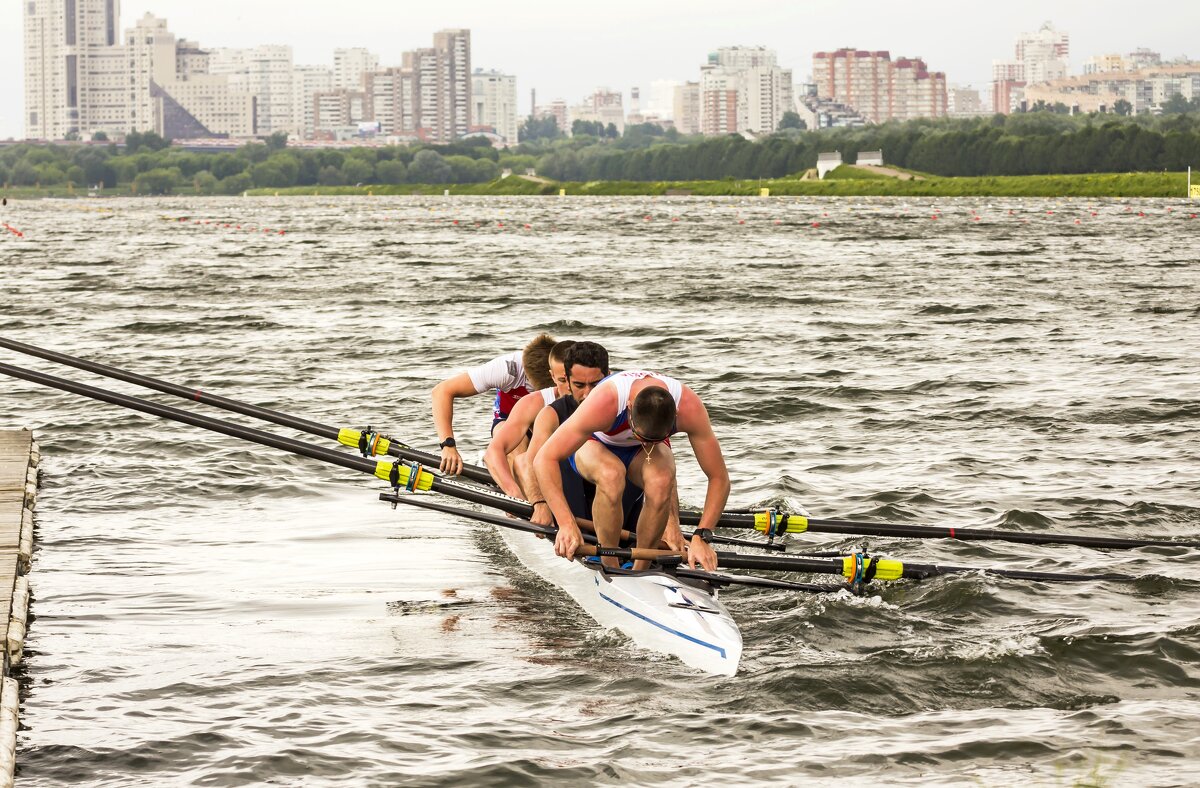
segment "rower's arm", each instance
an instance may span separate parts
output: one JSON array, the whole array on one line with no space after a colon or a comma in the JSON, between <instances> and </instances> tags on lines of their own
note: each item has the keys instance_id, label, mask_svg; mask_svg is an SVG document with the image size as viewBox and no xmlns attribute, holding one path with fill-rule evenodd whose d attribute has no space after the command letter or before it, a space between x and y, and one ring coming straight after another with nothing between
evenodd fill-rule
<instances>
[{"instance_id":1,"label":"rower's arm","mask_svg":"<svg viewBox=\"0 0 1200 788\"><path fill-rule=\"evenodd\" d=\"M464 372L444 380L436 385L432 391L432 413L437 437L439 442L454 436L453 425L453 399L474 396L477 392L469 375Z\"/></svg>"},{"instance_id":2,"label":"rower's arm","mask_svg":"<svg viewBox=\"0 0 1200 788\"><path fill-rule=\"evenodd\" d=\"M559 463L567 458L584 445L592 433L602 430L610 426L615 415L616 395L611 385L599 387L580 405L579 409L556 430L539 450L533 462L541 493L545 498L560 528L576 524L564 493Z\"/></svg>"},{"instance_id":3,"label":"rower's arm","mask_svg":"<svg viewBox=\"0 0 1200 788\"><path fill-rule=\"evenodd\" d=\"M546 505L538 482L533 463L540 450L559 425L558 414L553 408L543 407L534 421L533 433L527 450L516 458L514 466L518 481L529 501L542 501Z\"/></svg>"},{"instance_id":4,"label":"rower's arm","mask_svg":"<svg viewBox=\"0 0 1200 788\"><path fill-rule=\"evenodd\" d=\"M534 395L521 398L513 409L508 419L497 426L484 456L484 461L493 479L506 494L515 497L524 497L528 500L537 500L526 497L522 491L522 487L514 477L509 462L509 455L521 445L528 427L534 420L543 402L541 395Z\"/></svg>"},{"instance_id":5,"label":"rower's arm","mask_svg":"<svg viewBox=\"0 0 1200 788\"><path fill-rule=\"evenodd\" d=\"M687 433L696 459L708 482L704 507L698 528L714 529L727 502L730 489L730 480L720 447L704 405L690 389L685 388L680 404L678 424L680 430Z\"/></svg>"}]
</instances>

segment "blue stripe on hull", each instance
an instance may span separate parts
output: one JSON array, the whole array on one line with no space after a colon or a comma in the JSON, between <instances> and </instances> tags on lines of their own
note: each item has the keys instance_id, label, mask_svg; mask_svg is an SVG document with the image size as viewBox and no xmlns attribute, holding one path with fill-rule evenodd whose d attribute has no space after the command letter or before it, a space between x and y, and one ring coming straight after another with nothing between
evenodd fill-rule
<instances>
[{"instance_id":1,"label":"blue stripe on hull","mask_svg":"<svg viewBox=\"0 0 1200 788\"><path fill-rule=\"evenodd\" d=\"M620 603L598 590L599 596L620 609L667 632L699 645L709 648L717 652L723 659L727 658L725 649L714 644L699 639L669 627L662 623L646 616Z\"/></svg>"}]
</instances>

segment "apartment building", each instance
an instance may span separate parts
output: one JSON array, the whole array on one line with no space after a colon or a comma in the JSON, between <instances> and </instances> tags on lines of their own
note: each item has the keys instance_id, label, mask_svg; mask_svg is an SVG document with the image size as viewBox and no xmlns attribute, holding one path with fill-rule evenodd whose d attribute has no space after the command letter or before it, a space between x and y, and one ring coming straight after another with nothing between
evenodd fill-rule
<instances>
[{"instance_id":1,"label":"apartment building","mask_svg":"<svg viewBox=\"0 0 1200 788\"><path fill-rule=\"evenodd\" d=\"M844 48L833 52L816 52L813 57L813 75L818 99L852 107L870 122L879 123L891 120L906 120L921 117L941 117L947 114L947 90L945 73L931 71L921 58L900 57L893 61L888 51L872 51Z\"/></svg>"},{"instance_id":2,"label":"apartment building","mask_svg":"<svg viewBox=\"0 0 1200 788\"><path fill-rule=\"evenodd\" d=\"M472 114L474 128L489 127L508 144L513 145L517 143L518 124L517 119L517 96L516 77L493 70L485 70L477 68L472 75L472 99L474 103Z\"/></svg>"},{"instance_id":3,"label":"apartment building","mask_svg":"<svg viewBox=\"0 0 1200 788\"><path fill-rule=\"evenodd\" d=\"M339 48L334 50L333 89L356 91L364 90L364 79L366 75L380 70L380 61L377 55L364 48Z\"/></svg>"},{"instance_id":4,"label":"apartment building","mask_svg":"<svg viewBox=\"0 0 1200 788\"><path fill-rule=\"evenodd\" d=\"M19 6L23 18L25 82L25 129L27 137L35 139L60 139L99 131L122 132L127 118L126 90L128 86L124 53L118 39L119 0L22 0Z\"/></svg>"},{"instance_id":5,"label":"apartment building","mask_svg":"<svg viewBox=\"0 0 1200 788\"><path fill-rule=\"evenodd\" d=\"M325 66L299 65L293 69L292 85L293 91L293 100L292 105L293 117L291 125L299 139L313 139L315 132L315 94L328 92L334 90L334 71Z\"/></svg>"},{"instance_id":6,"label":"apartment building","mask_svg":"<svg viewBox=\"0 0 1200 788\"><path fill-rule=\"evenodd\" d=\"M993 60L993 111L1006 114L1015 110L1026 97L1025 87L1065 78L1068 73L1070 42L1068 34L1054 29L1050 23L1045 23L1036 33L1023 33L1019 35L1014 46L1015 60Z\"/></svg>"},{"instance_id":7,"label":"apartment building","mask_svg":"<svg viewBox=\"0 0 1200 788\"><path fill-rule=\"evenodd\" d=\"M776 130L784 112L793 109L792 72L778 67L776 52L765 47L730 46L720 48L709 55L707 63L702 66L698 86L699 132L709 135L736 133L755 134L770 133ZM682 101L688 95L682 92L679 97ZM677 117L676 126L683 132Z\"/></svg>"},{"instance_id":8,"label":"apartment building","mask_svg":"<svg viewBox=\"0 0 1200 788\"><path fill-rule=\"evenodd\" d=\"M692 135L701 133L700 88L700 82L687 82L674 88L674 109L673 116L676 129L682 134Z\"/></svg>"},{"instance_id":9,"label":"apartment building","mask_svg":"<svg viewBox=\"0 0 1200 788\"><path fill-rule=\"evenodd\" d=\"M1025 100L1031 104L1042 101L1049 105L1060 103L1081 112L1112 112L1117 101L1123 100L1129 103L1134 113L1152 111L1176 95L1190 100L1200 96L1200 62L1152 67L1136 71L1099 72L1028 86L1025 90Z\"/></svg>"},{"instance_id":10,"label":"apartment building","mask_svg":"<svg viewBox=\"0 0 1200 788\"><path fill-rule=\"evenodd\" d=\"M295 126L292 47L280 45L263 45L251 48L214 48L210 54L210 74L227 76L232 91L254 95L257 105L257 128L259 134L267 135L279 131L299 135L299 130Z\"/></svg>"}]
</instances>

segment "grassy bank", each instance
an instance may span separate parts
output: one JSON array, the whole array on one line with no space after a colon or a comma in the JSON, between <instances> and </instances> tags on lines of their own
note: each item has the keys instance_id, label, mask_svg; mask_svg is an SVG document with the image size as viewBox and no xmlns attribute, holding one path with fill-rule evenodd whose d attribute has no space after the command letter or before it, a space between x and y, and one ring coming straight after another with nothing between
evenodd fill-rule
<instances>
[{"instance_id":1,"label":"grassy bank","mask_svg":"<svg viewBox=\"0 0 1200 788\"><path fill-rule=\"evenodd\" d=\"M556 195L563 189L567 195L600 196L662 196L670 193L697 196L759 196L761 188L768 188L771 196L1021 197L1185 197L1187 173L1146 173L952 178L924 176L925 180L907 180L857 173L853 176L832 178L822 181L789 178L762 180L740 180L657 182L624 181L554 182L541 183L514 177L483 184L416 185L344 187L304 187L251 190L250 195L440 195L447 191L453 195Z\"/></svg>"},{"instance_id":2,"label":"grassy bank","mask_svg":"<svg viewBox=\"0 0 1200 788\"><path fill-rule=\"evenodd\" d=\"M499 196L512 195L558 195L562 189L570 196L662 196L671 194L698 196L758 196L764 187L774 196L804 196L987 197L1085 197L1090 198L1185 197L1187 173L1144 173L948 178L916 173L924 179L901 180L883 175L842 168L823 181L793 177L760 180L660 181L618 181L558 182L514 176L486 183L462 184L416 184L348 186L304 186L276 189L255 189L248 192L251 196L382 196L441 195L447 191L453 195ZM11 199L33 199L45 197L85 197L87 192L62 186L45 188L27 187L0 189L0 194ZM119 197L131 195L128 185L104 191L103 196ZM176 189L176 196L197 196L192 188Z\"/></svg>"}]
</instances>

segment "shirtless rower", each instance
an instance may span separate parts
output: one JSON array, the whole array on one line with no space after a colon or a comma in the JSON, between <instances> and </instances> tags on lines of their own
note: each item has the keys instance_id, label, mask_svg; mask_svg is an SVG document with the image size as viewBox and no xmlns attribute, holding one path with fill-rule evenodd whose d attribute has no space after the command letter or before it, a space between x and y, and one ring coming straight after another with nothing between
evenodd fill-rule
<instances>
[{"instance_id":1,"label":"shirtless rower","mask_svg":"<svg viewBox=\"0 0 1200 788\"><path fill-rule=\"evenodd\" d=\"M668 526L671 498L675 488L676 466L668 439L675 433L685 432L708 483L703 513L688 548L687 564L713 571L718 560L708 541L728 498L730 483L720 447L705 408L697 394L673 378L648 372L628 371L609 376L552 435L533 460L540 488L559 528L555 546L556 553L571 560L582 542L581 531L563 493L559 461L574 456L574 465L582 477L596 486L596 496L592 511L595 530L601 546L617 547L623 523L621 499L627 481L644 489L645 498L637 526L637 547L657 547ZM637 561L634 570L648 568L648 562ZM667 543L675 541L674 534L666 534Z\"/></svg>"},{"instance_id":2,"label":"shirtless rower","mask_svg":"<svg viewBox=\"0 0 1200 788\"><path fill-rule=\"evenodd\" d=\"M442 381L434 387L431 395L433 419L440 443L441 453L440 469L443 473L456 474L462 472L463 462L454 438L453 419L453 399L469 397L489 391L495 392L492 429L506 419L518 400L534 390L552 386L548 358L556 340L548 334L540 334L522 350L497 357L488 362Z\"/></svg>"},{"instance_id":3,"label":"shirtless rower","mask_svg":"<svg viewBox=\"0 0 1200 788\"><path fill-rule=\"evenodd\" d=\"M563 340L553 346L549 355L549 366L553 385L540 389L521 399L514 405L507 418L494 427L492 437L484 456L484 462L496 484L507 494L513 497L524 497L522 487L514 477L512 464L522 455L530 437L535 420L542 409L568 393L568 377L565 367L565 358L575 342L571 340Z\"/></svg>"}]
</instances>

